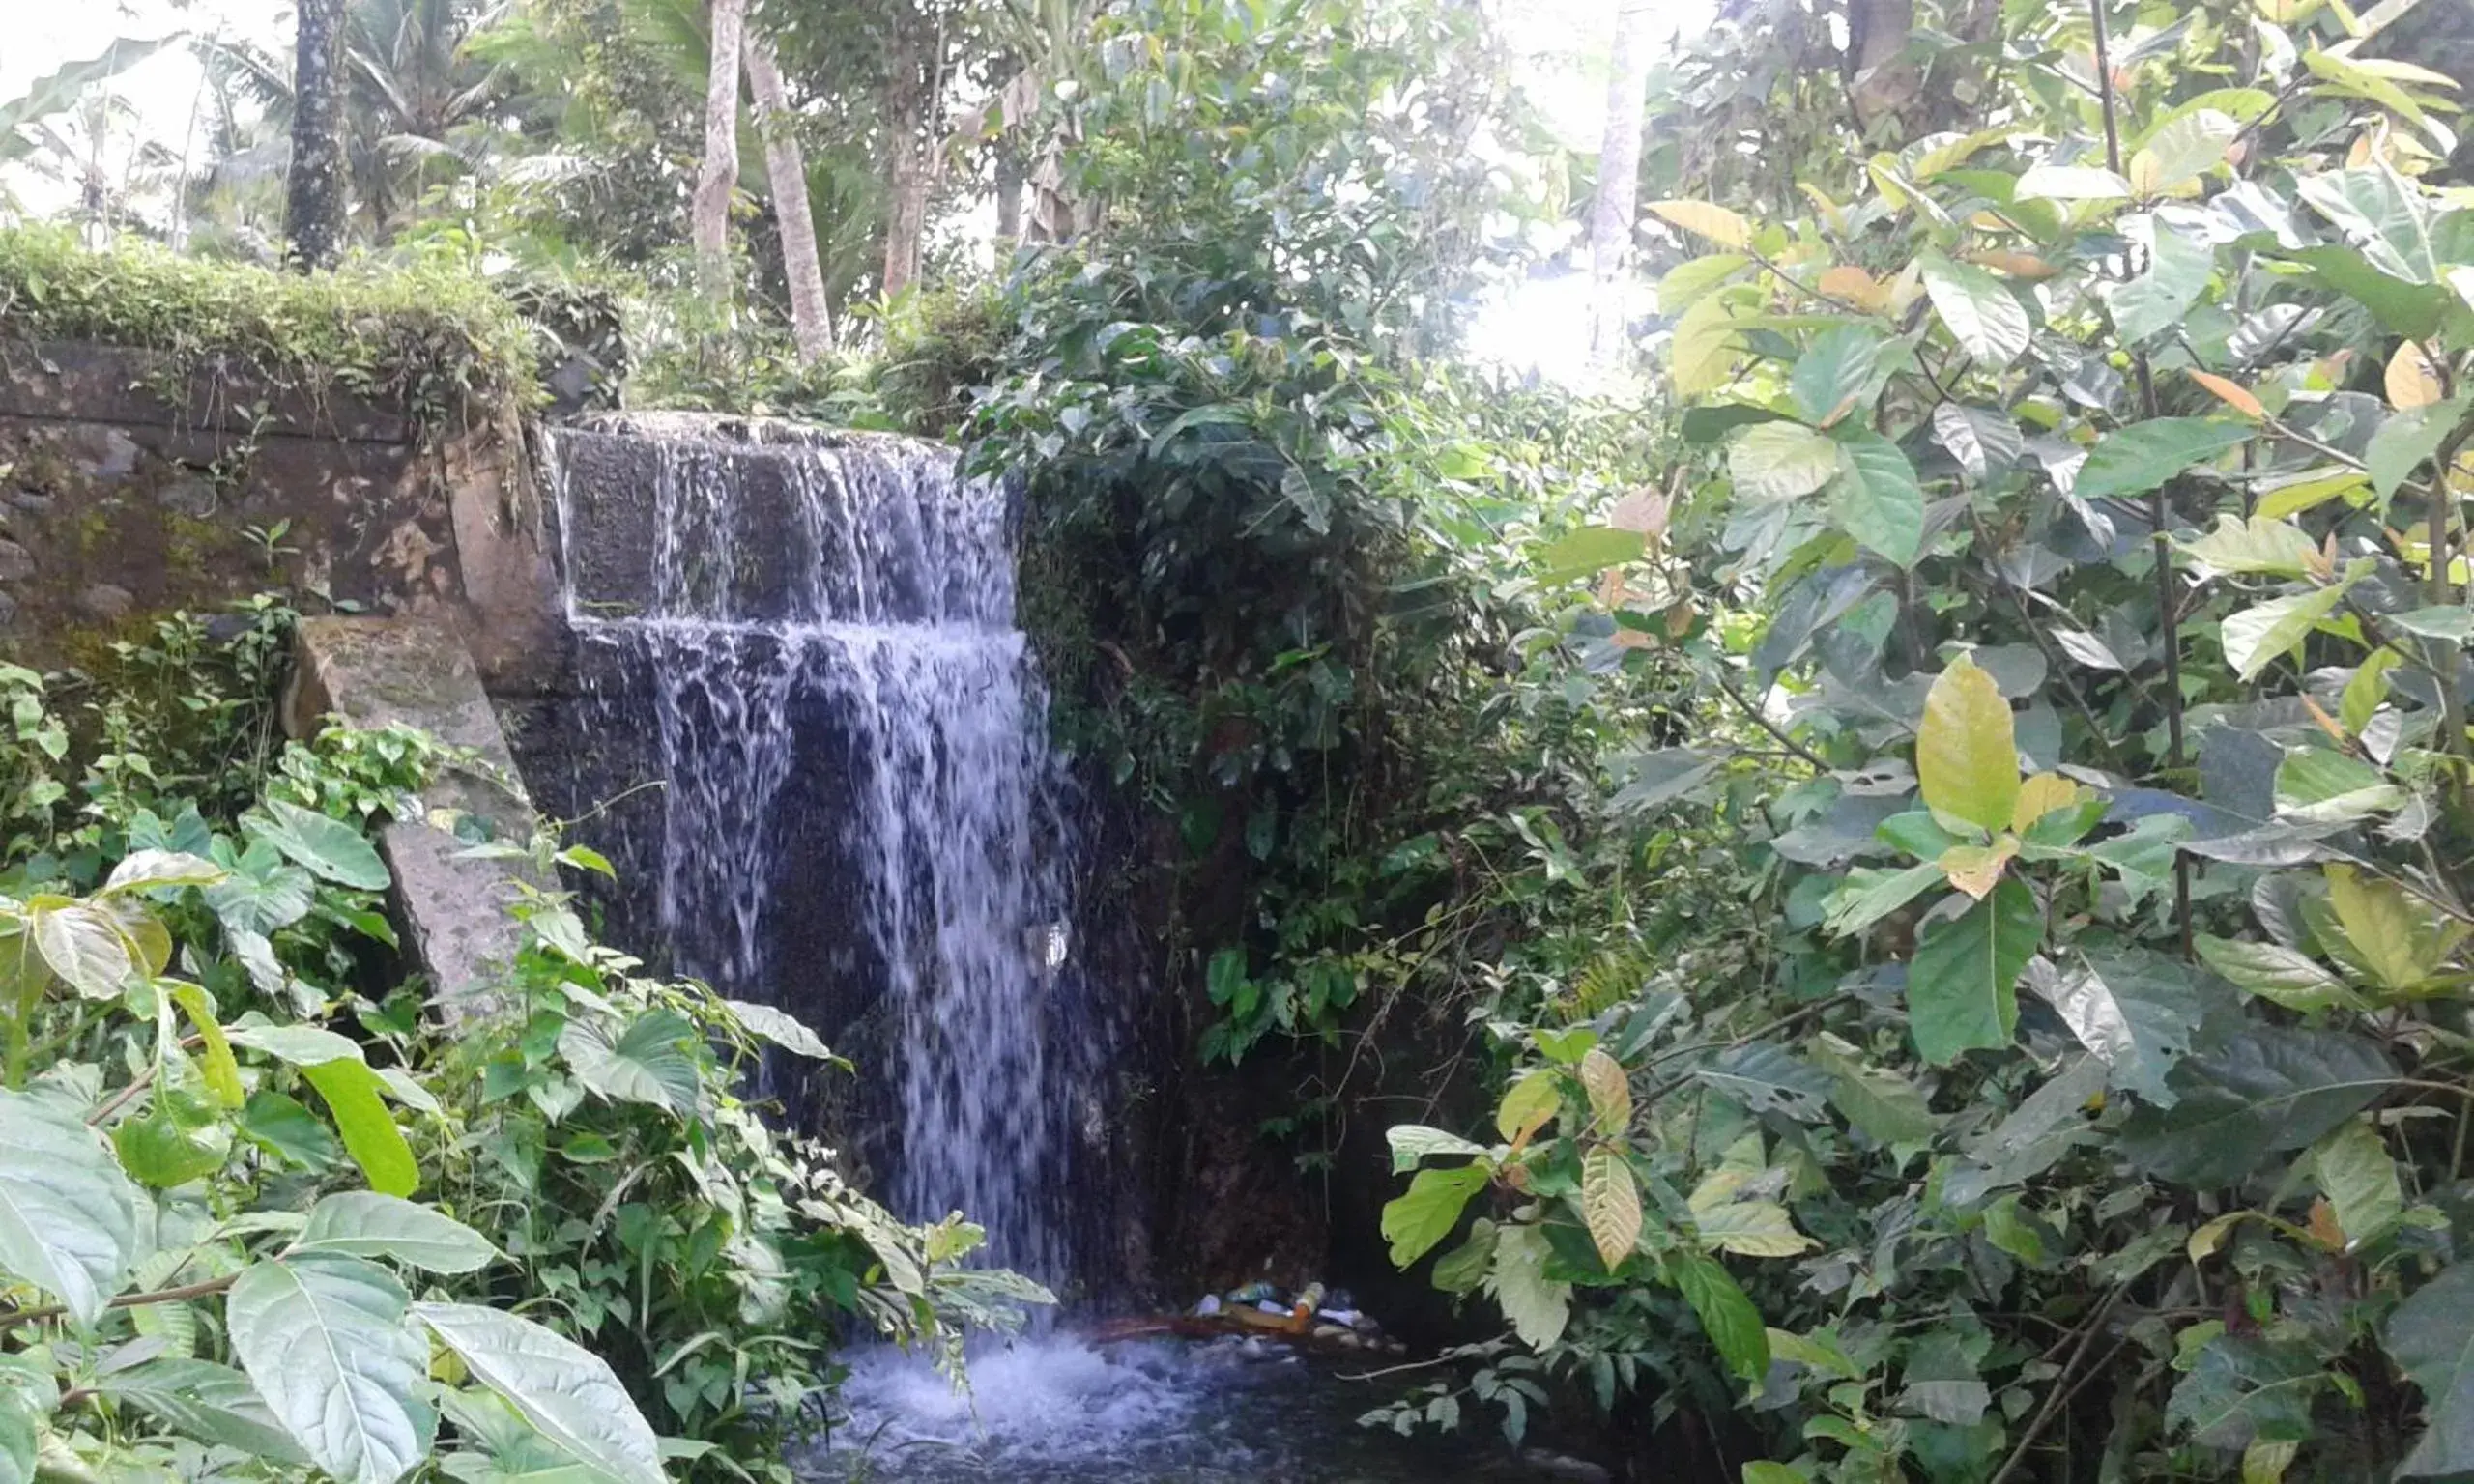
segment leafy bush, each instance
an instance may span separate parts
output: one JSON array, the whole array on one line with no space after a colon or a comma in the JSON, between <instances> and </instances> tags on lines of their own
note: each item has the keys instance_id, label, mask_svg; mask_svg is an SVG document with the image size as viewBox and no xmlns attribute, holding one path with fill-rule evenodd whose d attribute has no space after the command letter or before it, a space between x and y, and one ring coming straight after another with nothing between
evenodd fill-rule
<instances>
[{"instance_id":1,"label":"leafy bush","mask_svg":"<svg viewBox=\"0 0 2474 1484\"><path fill-rule=\"evenodd\" d=\"M1794 220L1681 199L1651 210L1702 248L1660 285L1682 436L1706 450L1687 497L1539 550L1539 569L1607 567L1602 615L1652 640L1626 666L1682 658L1766 756L1717 739L1645 758L1631 799L1758 845L1773 949L1731 984L1680 971L1573 1025L1537 1016L1498 1028L1518 1061L1485 1143L1428 1127L1393 1130L1408 1189L1385 1214L1401 1264L1439 1248L1438 1286L1491 1297L1519 1342L1473 1351L1474 1379L1518 1417L1540 1374L1591 1381L1603 1401L1647 1374L1708 1405L1735 1402L1768 1443L1745 1480L2455 1476L2474 1456L2460 1352L2469 1324L2464 1148L2467 778L2464 365L2474 335L2474 217L2423 176L2454 147L2446 78L2377 56L2346 11L2008 6L1980 128L1869 156L1846 203L1815 189ZM1699 615L1666 628L1680 590Z\"/></svg>"}]
</instances>

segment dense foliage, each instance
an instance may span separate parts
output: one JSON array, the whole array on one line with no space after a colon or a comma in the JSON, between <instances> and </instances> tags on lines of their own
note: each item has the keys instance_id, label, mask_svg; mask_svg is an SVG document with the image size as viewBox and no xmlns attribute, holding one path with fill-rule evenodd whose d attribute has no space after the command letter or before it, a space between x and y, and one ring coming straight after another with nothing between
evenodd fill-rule
<instances>
[{"instance_id":1,"label":"dense foliage","mask_svg":"<svg viewBox=\"0 0 2474 1484\"><path fill-rule=\"evenodd\" d=\"M1595 1377L1603 1396L1646 1367L1712 1402L1733 1392L1769 1441L1745 1479L2452 1476L2467 1466L2463 1205L2465 899L2464 533L2465 214L2424 176L2454 149L2446 77L2389 59L2340 8L2011 7L1972 132L1937 133L1803 177L1804 215L1674 199L1651 210L1699 250L1660 284L1683 437L1708 449L1675 522L1642 510L1540 552L1544 565L1610 570L1596 605L1657 654L1677 653L1769 739L1757 813L1719 813L1753 842L1775 948L1756 978L1685 960L1585 1023L1506 1029L1522 1053L1484 1148L1439 1129L1395 1128L1400 1167L1420 1171L1385 1222L1401 1263L1450 1243L1434 1281L1489 1294L1534 1360L1482 1351L1482 1396L1538 1370ZM1708 743L1645 756L1630 797L1682 810L1743 798L1744 750ZM1679 1354L1668 1327L1688 1309L1709 1349ZM1671 629L1679 593L1712 619Z\"/></svg>"},{"instance_id":2,"label":"dense foliage","mask_svg":"<svg viewBox=\"0 0 2474 1484\"><path fill-rule=\"evenodd\" d=\"M298 1473L389 1481L423 1464L466 1479L556 1470L592 1478L659 1479L673 1463L743 1476L782 1472L787 1442L819 1424L835 1315L957 1363L964 1327L1009 1324L1043 1293L1005 1272L961 1267L980 1234L959 1220L908 1229L840 1182L824 1153L773 1130L735 1089L762 1049L829 1059L813 1033L776 1011L642 977L634 960L593 944L560 894L522 902L526 946L495 1002L440 1017L393 957L376 825L427 819L418 793L441 768L474 766L414 732L328 730L312 743L283 743L268 729L289 614L261 602L233 624L173 618L96 676L0 668L9 729L0 753L0 950L6 1088L0 1090L0 1270L17 1292L0 1418L0 1461L14 1472ZM605 869L588 850L475 838L474 850L535 852L540 868Z\"/></svg>"}]
</instances>

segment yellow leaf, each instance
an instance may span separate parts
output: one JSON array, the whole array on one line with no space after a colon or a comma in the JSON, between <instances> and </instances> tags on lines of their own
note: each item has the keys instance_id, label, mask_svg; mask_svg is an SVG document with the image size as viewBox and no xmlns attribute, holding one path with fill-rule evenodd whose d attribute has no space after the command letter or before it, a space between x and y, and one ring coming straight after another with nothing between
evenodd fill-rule
<instances>
[{"instance_id":1,"label":"yellow leaf","mask_svg":"<svg viewBox=\"0 0 2474 1484\"><path fill-rule=\"evenodd\" d=\"M1555 1073L1539 1068L1522 1076L1507 1091L1497 1113L1497 1130L1516 1151L1561 1111L1562 1098Z\"/></svg>"},{"instance_id":2,"label":"yellow leaf","mask_svg":"<svg viewBox=\"0 0 2474 1484\"><path fill-rule=\"evenodd\" d=\"M2193 369L2188 374L2211 393L2245 415L2254 419L2265 419L2266 409L2254 394L2230 379L2208 372Z\"/></svg>"},{"instance_id":3,"label":"yellow leaf","mask_svg":"<svg viewBox=\"0 0 2474 1484\"><path fill-rule=\"evenodd\" d=\"M2401 411L2430 406L2444 399L2444 380L2437 365L2422 344L2406 339L2388 362L2385 373L2385 389L2392 406Z\"/></svg>"},{"instance_id":4,"label":"yellow leaf","mask_svg":"<svg viewBox=\"0 0 2474 1484\"><path fill-rule=\"evenodd\" d=\"M2250 1213L2235 1212L2213 1218L2193 1231L2186 1243L2186 1253L2192 1263L2196 1266L2219 1249L2229 1230Z\"/></svg>"},{"instance_id":5,"label":"yellow leaf","mask_svg":"<svg viewBox=\"0 0 2474 1484\"><path fill-rule=\"evenodd\" d=\"M1602 1049L1592 1047L1579 1064L1579 1075L1591 1102L1594 1120L1600 1132L1612 1136L1622 1136L1628 1128L1631 1120L1632 1100L1627 1077L1620 1064Z\"/></svg>"},{"instance_id":6,"label":"yellow leaf","mask_svg":"<svg viewBox=\"0 0 2474 1484\"><path fill-rule=\"evenodd\" d=\"M1929 691L1916 740L1916 770L1923 800L1934 813L1994 833L2009 826L2021 788L2011 710L1991 675L1963 654L1942 672Z\"/></svg>"},{"instance_id":7,"label":"yellow leaf","mask_svg":"<svg viewBox=\"0 0 2474 1484\"><path fill-rule=\"evenodd\" d=\"M1729 248L1743 248L1749 244L1750 227L1743 217L1728 209L1708 203L1690 200L1667 200L1648 204L1647 210L1666 222Z\"/></svg>"},{"instance_id":8,"label":"yellow leaf","mask_svg":"<svg viewBox=\"0 0 2474 1484\"><path fill-rule=\"evenodd\" d=\"M1966 261L2016 277L2033 281L2041 281L2055 276L2061 271L2033 254L2004 250L1970 252L1963 255Z\"/></svg>"},{"instance_id":9,"label":"yellow leaf","mask_svg":"<svg viewBox=\"0 0 2474 1484\"><path fill-rule=\"evenodd\" d=\"M1583 1212L1591 1238L1606 1269L1617 1270L1637 1246L1643 1220L1637 1187L1630 1168L1620 1152L1611 1145L1593 1149L1583 1159L1581 1189Z\"/></svg>"},{"instance_id":10,"label":"yellow leaf","mask_svg":"<svg viewBox=\"0 0 2474 1484\"><path fill-rule=\"evenodd\" d=\"M1795 1229L1790 1213L1784 1207L1768 1201L1746 1201L1716 1206L1694 1214L1700 1240L1710 1246L1741 1256L1775 1258L1794 1257L1816 1246L1815 1241Z\"/></svg>"},{"instance_id":11,"label":"yellow leaf","mask_svg":"<svg viewBox=\"0 0 2474 1484\"><path fill-rule=\"evenodd\" d=\"M1839 265L1824 271L1816 281L1817 290L1825 296L1878 314L1887 306L1888 288L1864 269L1850 265Z\"/></svg>"},{"instance_id":12,"label":"yellow leaf","mask_svg":"<svg viewBox=\"0 0 2474 1484\"><path fill-rule=\"evenodd\" d=\"M2299 1440L2289 1439L2273 1440L2260 1437L2253 1439L2245 1448L2241 1460L2241 1484L2282 1484L2287 1470L2297 1457L2302 1444Z\"/></svg>"},{"instance_id":13,"label":"yellow leaf","mask_svg":"<svg viewBox=\"0 0 2474 1484\"><path fill-rule=\"evenodd\" d=\"M1733 376L1739 358L1730 302L1724 295L1713 295L1696 301L1679 320L1673 330L1670 351L1670 371L1675 392L1682 396L1696 396L1717 389Z\"/></svg>"},{"instance_id":14,"label":"yellow leaf","mask_svg":"<svg viewBox=\"0 0 2474 1484\"><path fill-rule=\"evenodd\" d=\"M1936 863L1953 887L1976 900L1983 900L2000 881L2008 861L2017 856L2017 842L2006 835L1992 847L1963 844L1946 849Z\"/></svg>"},{"instance_id":15,"label":"yellow leaf","mask_svg":"<svg viewBox=\"0 0 2474 1484\"><path fill-rule=\"evenodd\" d=\"M2014 806L2010 828L2017 831L2024 831L2047 814L2060 809L2076 806L2081 801L2082 793L2079 785L2055 773L2043 772L2026 779Z\"/></svg>"}]
</instances>

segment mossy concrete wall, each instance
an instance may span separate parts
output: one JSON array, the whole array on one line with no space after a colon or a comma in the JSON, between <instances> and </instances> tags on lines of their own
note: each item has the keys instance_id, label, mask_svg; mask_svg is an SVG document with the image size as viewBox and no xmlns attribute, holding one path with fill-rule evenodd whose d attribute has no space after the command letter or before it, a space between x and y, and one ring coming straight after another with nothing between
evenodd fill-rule
<instances>
[{"instance_id":1,"label":"mossy concrete wall","mask_svg":"<svg viewBox=\"0 0 2474 1484\"><path fill-rule=\"evenodd\" d=\"M337 387L314 396L271 391L242 364L178 365L156 354L119 348L0 340L0 655L40 669L77 664L175 608L205 610L261 591L286 591L305 613L357 612L432 618L461 637L492 692L528 693L546 683L562 632L555 577L520 425L511 414L428 426Z\"/></svg>"}]
</instances>

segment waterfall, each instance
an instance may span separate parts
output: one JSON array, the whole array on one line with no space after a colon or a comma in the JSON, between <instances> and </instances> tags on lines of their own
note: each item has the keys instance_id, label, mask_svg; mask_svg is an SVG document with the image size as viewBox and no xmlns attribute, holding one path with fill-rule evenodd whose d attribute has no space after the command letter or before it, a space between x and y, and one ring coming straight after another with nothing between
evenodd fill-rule
<instances>
[{"instance_id":1,"label":"waterfall","mask_svg":"<svg viewBox=\"0 0 2474 1484\"><path fill-rule=\"evenodd\" d=\"M639 414L545 432L545 466L556 503L581 695L573 742L585 803L658 780L588 828L622 867L611 912L621 941L730 995L779 1004L824 1033L889 1095L874 1112L870 1156L898 1213L927 1221L957 1208L990 1231L990 1259L1054 1283L1068 1276L1071 1100L1105 1040L1081 1023L1062 927L1068 913L1059 770L1046 743L1046 694L1014 613L1014 570L1005 489L959 475L952 450L908 440L684 414ZM818 1097L787 1067L769 1067L765 1088L813 1125Z\"/></svg>"}]
</instances>

